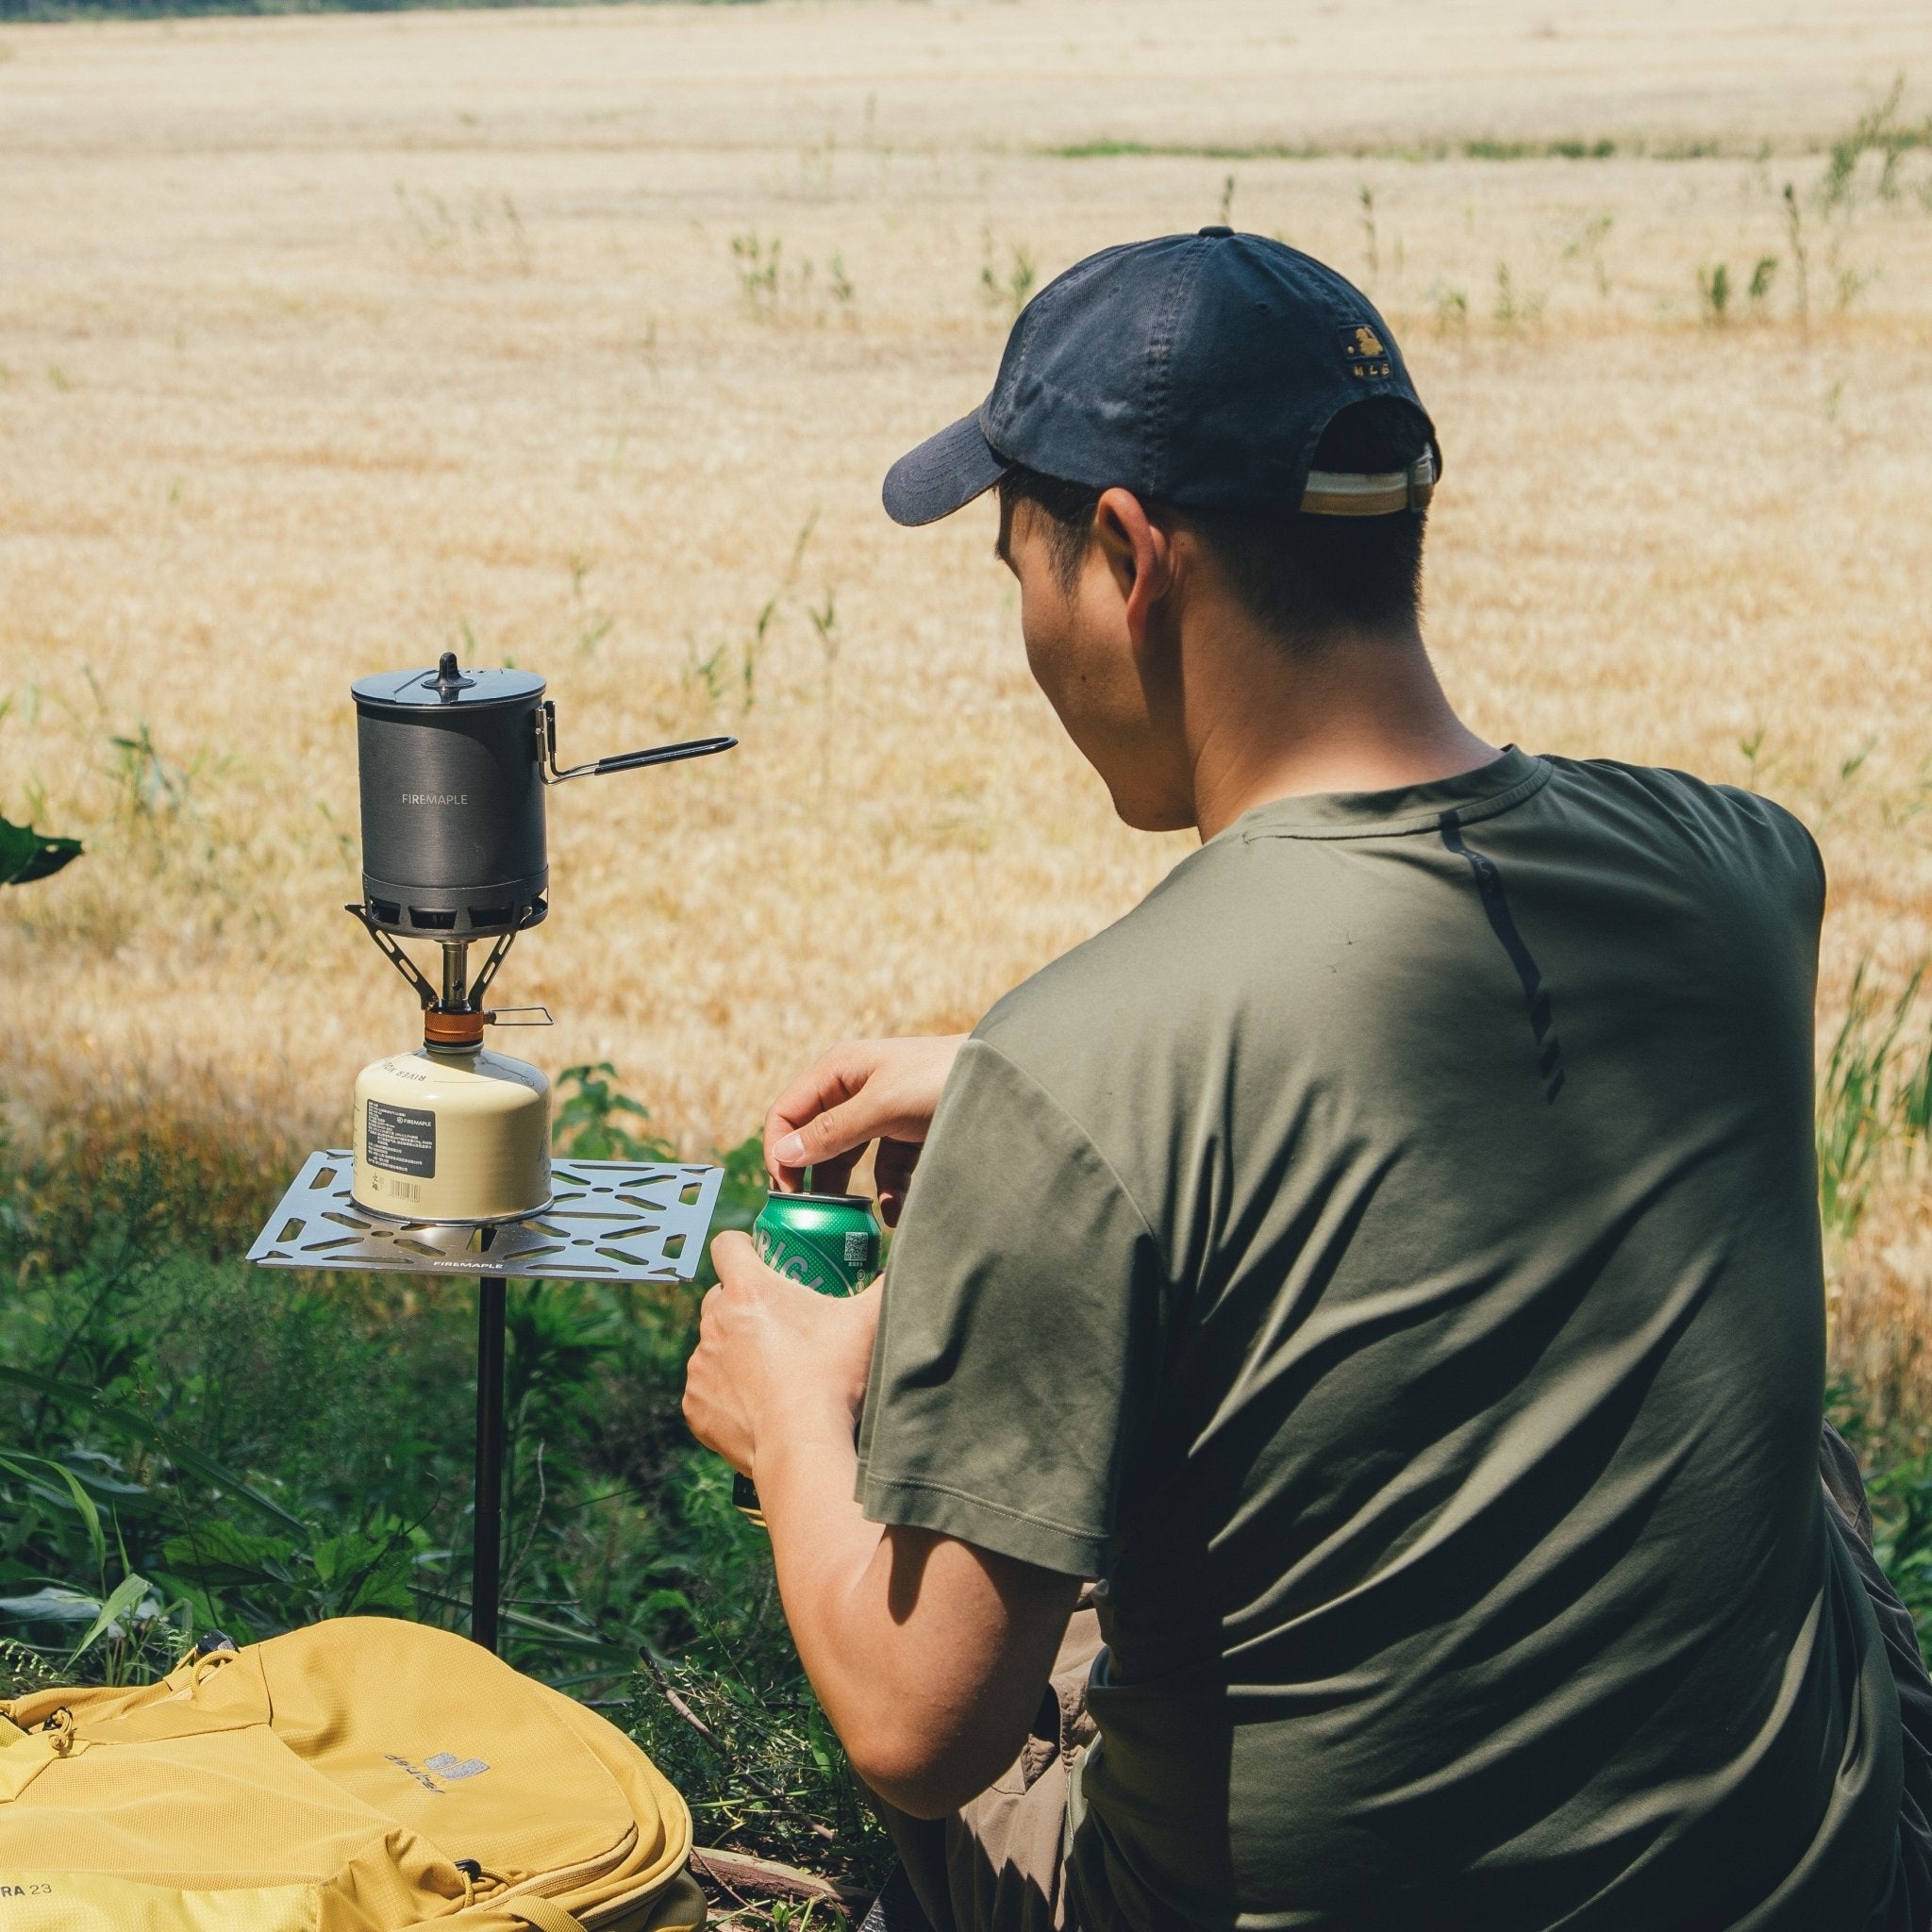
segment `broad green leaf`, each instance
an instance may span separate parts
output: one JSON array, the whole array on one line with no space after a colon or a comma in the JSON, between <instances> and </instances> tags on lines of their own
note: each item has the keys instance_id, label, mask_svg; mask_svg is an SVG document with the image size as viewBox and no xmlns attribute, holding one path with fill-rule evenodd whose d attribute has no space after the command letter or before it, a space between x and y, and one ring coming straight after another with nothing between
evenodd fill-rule
<instances>
[{"instance_id":1,"label":"broad green leaf","mask_svg":"<svg viewBox=\"0 0 1932 1932\"><path fill-rule=\"evenodd\" d=\"M677 1612L689 1617L695 1615L691 1596L681 1589L660 1588L649 1591L632 1603L631 1613L637 1620L655 1620L670 1612Z\"/></svg>"},{"instance_id":2,"label":"broad green leaf","mask_svg":"<svg viewBox=\"0 0 1932 1932\"><path fill-rule=\"evenodd\" d=\"M288 1539L248 1533L218 1520L165 1540L158 1554L165 1566L204 1587L271 1582L286 1584L291 1580L291 1560L295 1550Z\"/></svg>"},{"instance_id":3,"label":"broad green leaf","mask_svg":"<svg viewBox=\"0 0 1932 1932\"><path fill-rule=\"evenodd\" d=\"M309 1552L319 1580L326 1589L384 1565L391 1557L391 1539L370 1535L358 1530L350 1530L318 1541ZM407 1568L408 1558L406 1552L401 1558Z\"/></svg>"},{"instance_id":4,"label":"broad green leaf","mask_svg":"<svg viewBox=\"0 0 1932 1932\"><path fill-rule=\"evenodd\" d=\"M0 1382L45 1394L67 1406L82 1409L105 1429L158 1450L179 1470L255 1508L306 1543L309 1527L273 1499L209 1457L175 1439L172 1434L133 1410L101 1402L91 1387L0 1364Z\"/></svg>"},{"instance_id":5,"label":"broad green leaf","mask_svg":"<svg viewBox=\"0 0 1932 1932\"><path fill-rule=\"evenodd\" d=\"M106 1563L105 1539L98 1509L72 1472L57 1461L35 1456L0 1455L0 1466L39 1489L32 1473L34 1468L48 1470L64 1483L75 1508L81 1517L87 1528L97 1569L104 1570Z\"/></svg>"},{"instance_id":6,"label":"broad green leaf","mask_svg":"<svg viewBox=\"0 0 1932 1932\"><path fill-rule=\"evenodd\" d=\"M406 1616L417 1607L413 1577L417 1557L408 1537L397 1527L387 1534L364 1529L346 1531L319 1541L310 1553L323 1586L337 1592L337 1614L386 1611Z\"/></svg>"},{"instance_id":7,"label":"broad green leaf","mask_svg":"<svg viewBox=\"0 0 1932 1932\"><path fill-rule=\"evenodd\" d=\"M347 1615L385 1611L406 1616L414 1609L414 1596L409 1578L410 1566L407 1556L399 1554L372 1571L360 1580L340 1613Z\"/></svg>"},{"instance_id":8,"label":"broad green leaf","mask_svg":"<svg viewBox=\"0 0 1932 1932\"><path fill-rule=\"evenodd\" d=\"M101 1637L112 1628L118 1620L141 1602L148 1593L151 1587L146 1578L131 1573L116 1588L100 1608L95 1620L69 1655L67 1662L70 1667L85 1655Z\"/></svg>"},{"instance_id":9,"label":"broad green leaf","mask_svg":"<svg viewBox=\"0 0 1932 1932\"><path fill-rule=\"evenodd\" d=\"M15 825L0 816L0 884L23 884L49 876L81 855L83 847L78 840L37 833L29 826Z\"/></svg>"},{"instance_id":10,"label":"broad green leaf","mask_svg":"<svg viewBox=\"0 0 1932 1932\"><path fill-rule=\"evenodd\" d=\"M71 1623L85 1623L96 1617L101 1608L101 1600L95 1596L63 1588L48 1586L30 1596L0 1598L0 1611L25 1621Z\"/></svg>"}]
</instances>

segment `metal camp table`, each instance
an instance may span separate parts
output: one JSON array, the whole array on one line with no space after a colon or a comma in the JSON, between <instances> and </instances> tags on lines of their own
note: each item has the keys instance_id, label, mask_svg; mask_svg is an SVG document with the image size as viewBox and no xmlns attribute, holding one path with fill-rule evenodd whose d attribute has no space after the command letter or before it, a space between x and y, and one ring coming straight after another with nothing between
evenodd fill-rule
<instances>
[{"instance_id":1,"label":"metal camp table","mask_svg":"<svg viewBox=\"0 0 1932 1932\"><path fill-rule=\"evenodd\" d=\"M521 1221L486 1224L409 1223L372 1214L350 1198L351 1157L345 1149L311 1153L247 1254L248 1260L269 1267L453 1275L474 1282L477 1297L477 1378L471 1636L492 1652L498 1649L505 1434L504 1395L506 1285L509 1278L630 1284L689 1281L696 1273L723 1179L722 1169L700 1164L555 1159L551 1205Z\"/></svg>"}]
</instances>

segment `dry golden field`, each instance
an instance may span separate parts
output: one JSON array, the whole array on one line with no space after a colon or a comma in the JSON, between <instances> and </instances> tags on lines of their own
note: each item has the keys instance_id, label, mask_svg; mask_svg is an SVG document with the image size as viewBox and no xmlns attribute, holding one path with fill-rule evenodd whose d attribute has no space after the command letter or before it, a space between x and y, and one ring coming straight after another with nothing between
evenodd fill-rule
<instances>
[{"instance_id":1,"label":"dry golden field","mask_svg":"<svg viewBox=\"0 0 1932 1932\"><path fill-rule=\"evenodd\" d=\"M553 800L554 916L512 956L502 997L552 1005L557 1030L516 1038L548 1067L606 1058L689 1146L741 1137L783 1076L840 1034L962 1026L1014 980L1129 906L1183 847L1122 829L1027 681L988 509L922 534L891 528L875 493L891 458L984 393L1017 287L1108 242L1230 218L1323 254L1363 281L1401 332L1448 455L1431 541L1430 630L1448 685L1482 733L1539 749L1674 763L1770 791L1817 828L1835 879L1820 1012L1834 1026L1858 959L1895 990L1932 946L1932 151L1902 139L1828 192L1829 147L1907 77L1894 129L1932 111L1932 10L1917 0L1793 9L1771 0L1431 0L797 1L793 3L0 29L0 813L86 837L89 856L54 881L0 895L0 1074L16 1139L164 1121L247 1145L340 1138L357 1066L414 1038L411 1000L339 908L357 889L351 678L461 651L547 674L571 758L721 727L744 741L728 760L575 786ZM1932 1238L1923 1184L1898 1163L1855 1240L1834 1250L1840 1360L1889 1402L1932 1343Z\"/></svg>"}]
</instances>

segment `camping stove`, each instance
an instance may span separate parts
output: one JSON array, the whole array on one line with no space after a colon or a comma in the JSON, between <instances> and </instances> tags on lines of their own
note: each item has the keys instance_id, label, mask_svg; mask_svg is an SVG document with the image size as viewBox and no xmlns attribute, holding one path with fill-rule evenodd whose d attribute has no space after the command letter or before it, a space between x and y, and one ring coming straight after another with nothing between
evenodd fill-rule
<instances>
[{"instance_id":1,"label":"camping stove","mask_svg":"<svg viewBox=\"0 0 1932 1932\"><path fill-rule=\"evenodd\" d=\"M549 913L544 795L562 782L726 752L736 739L707 737L562 769L558 763L556 711L541 677L516 670L464 672L451 652L433 669L387 674L357 682L363 900L347 908L416 994L424 1017L422 1048L372 1061L357 1077L352 1148L311 1154L249 1252L249 1260L275 1268L382 1270L474 1278L478 1293L476 1474L470 1634L491 1650L498 1644L506 1279L639 1282L688 1281L696 1273L723 1174L705 1164L551 1160L547 1077L535 1067L484 1048L486 1026L551 1024L544 1008L491 1008L487 995L514 941ZM404 940L435 944L441 957L433 978L405 950Z\"/></svg>"},{"instance_id":2,"label":"camping stove","mask_svg":"<svg viewBox=\"0 0 1932 1932\"><path fill-rule=\"evenodd\" d=\"M544 1008L489 1008L486 995L515 938L548 915L545 791L566 781L720 753L736 743L728 736L684 741L566 769L558 766L556 711L541 678L522 670L463 671L452 651L433 669L386 674L356 682L364 899L348 908L417 995L425 1016L422 1048L372 1061L356 1080L351 1195L358 1208L395 1219L468 1225L512 1222L542 1210L551 1199L547 1079L536 1067L484 1048L486 1025L551 1024ZM441 973L432 980L403 949L403 938L431 941L441 949ZM472 947L486 949L473 977Z\"/></svg>"}]
</instances>

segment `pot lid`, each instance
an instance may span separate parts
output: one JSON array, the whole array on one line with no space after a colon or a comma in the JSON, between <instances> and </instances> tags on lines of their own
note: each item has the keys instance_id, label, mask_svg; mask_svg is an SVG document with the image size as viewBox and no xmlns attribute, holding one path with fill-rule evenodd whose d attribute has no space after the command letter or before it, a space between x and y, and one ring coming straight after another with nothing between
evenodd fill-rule
<instances>
[{"instance_id":1,"label":"pot lid","mask_svg":"<svg viewBox=\"0 0 1932 1932\"><path fill-rule=\"evenodd\" d=\"M544 679L532 673L516 669L462 671L455 652L444 652L436 668L386 673L360 679L352 685L352 694L358 706L411 709L489 706L533 700L546 689Z\"/></svg>"}]
</instances>

